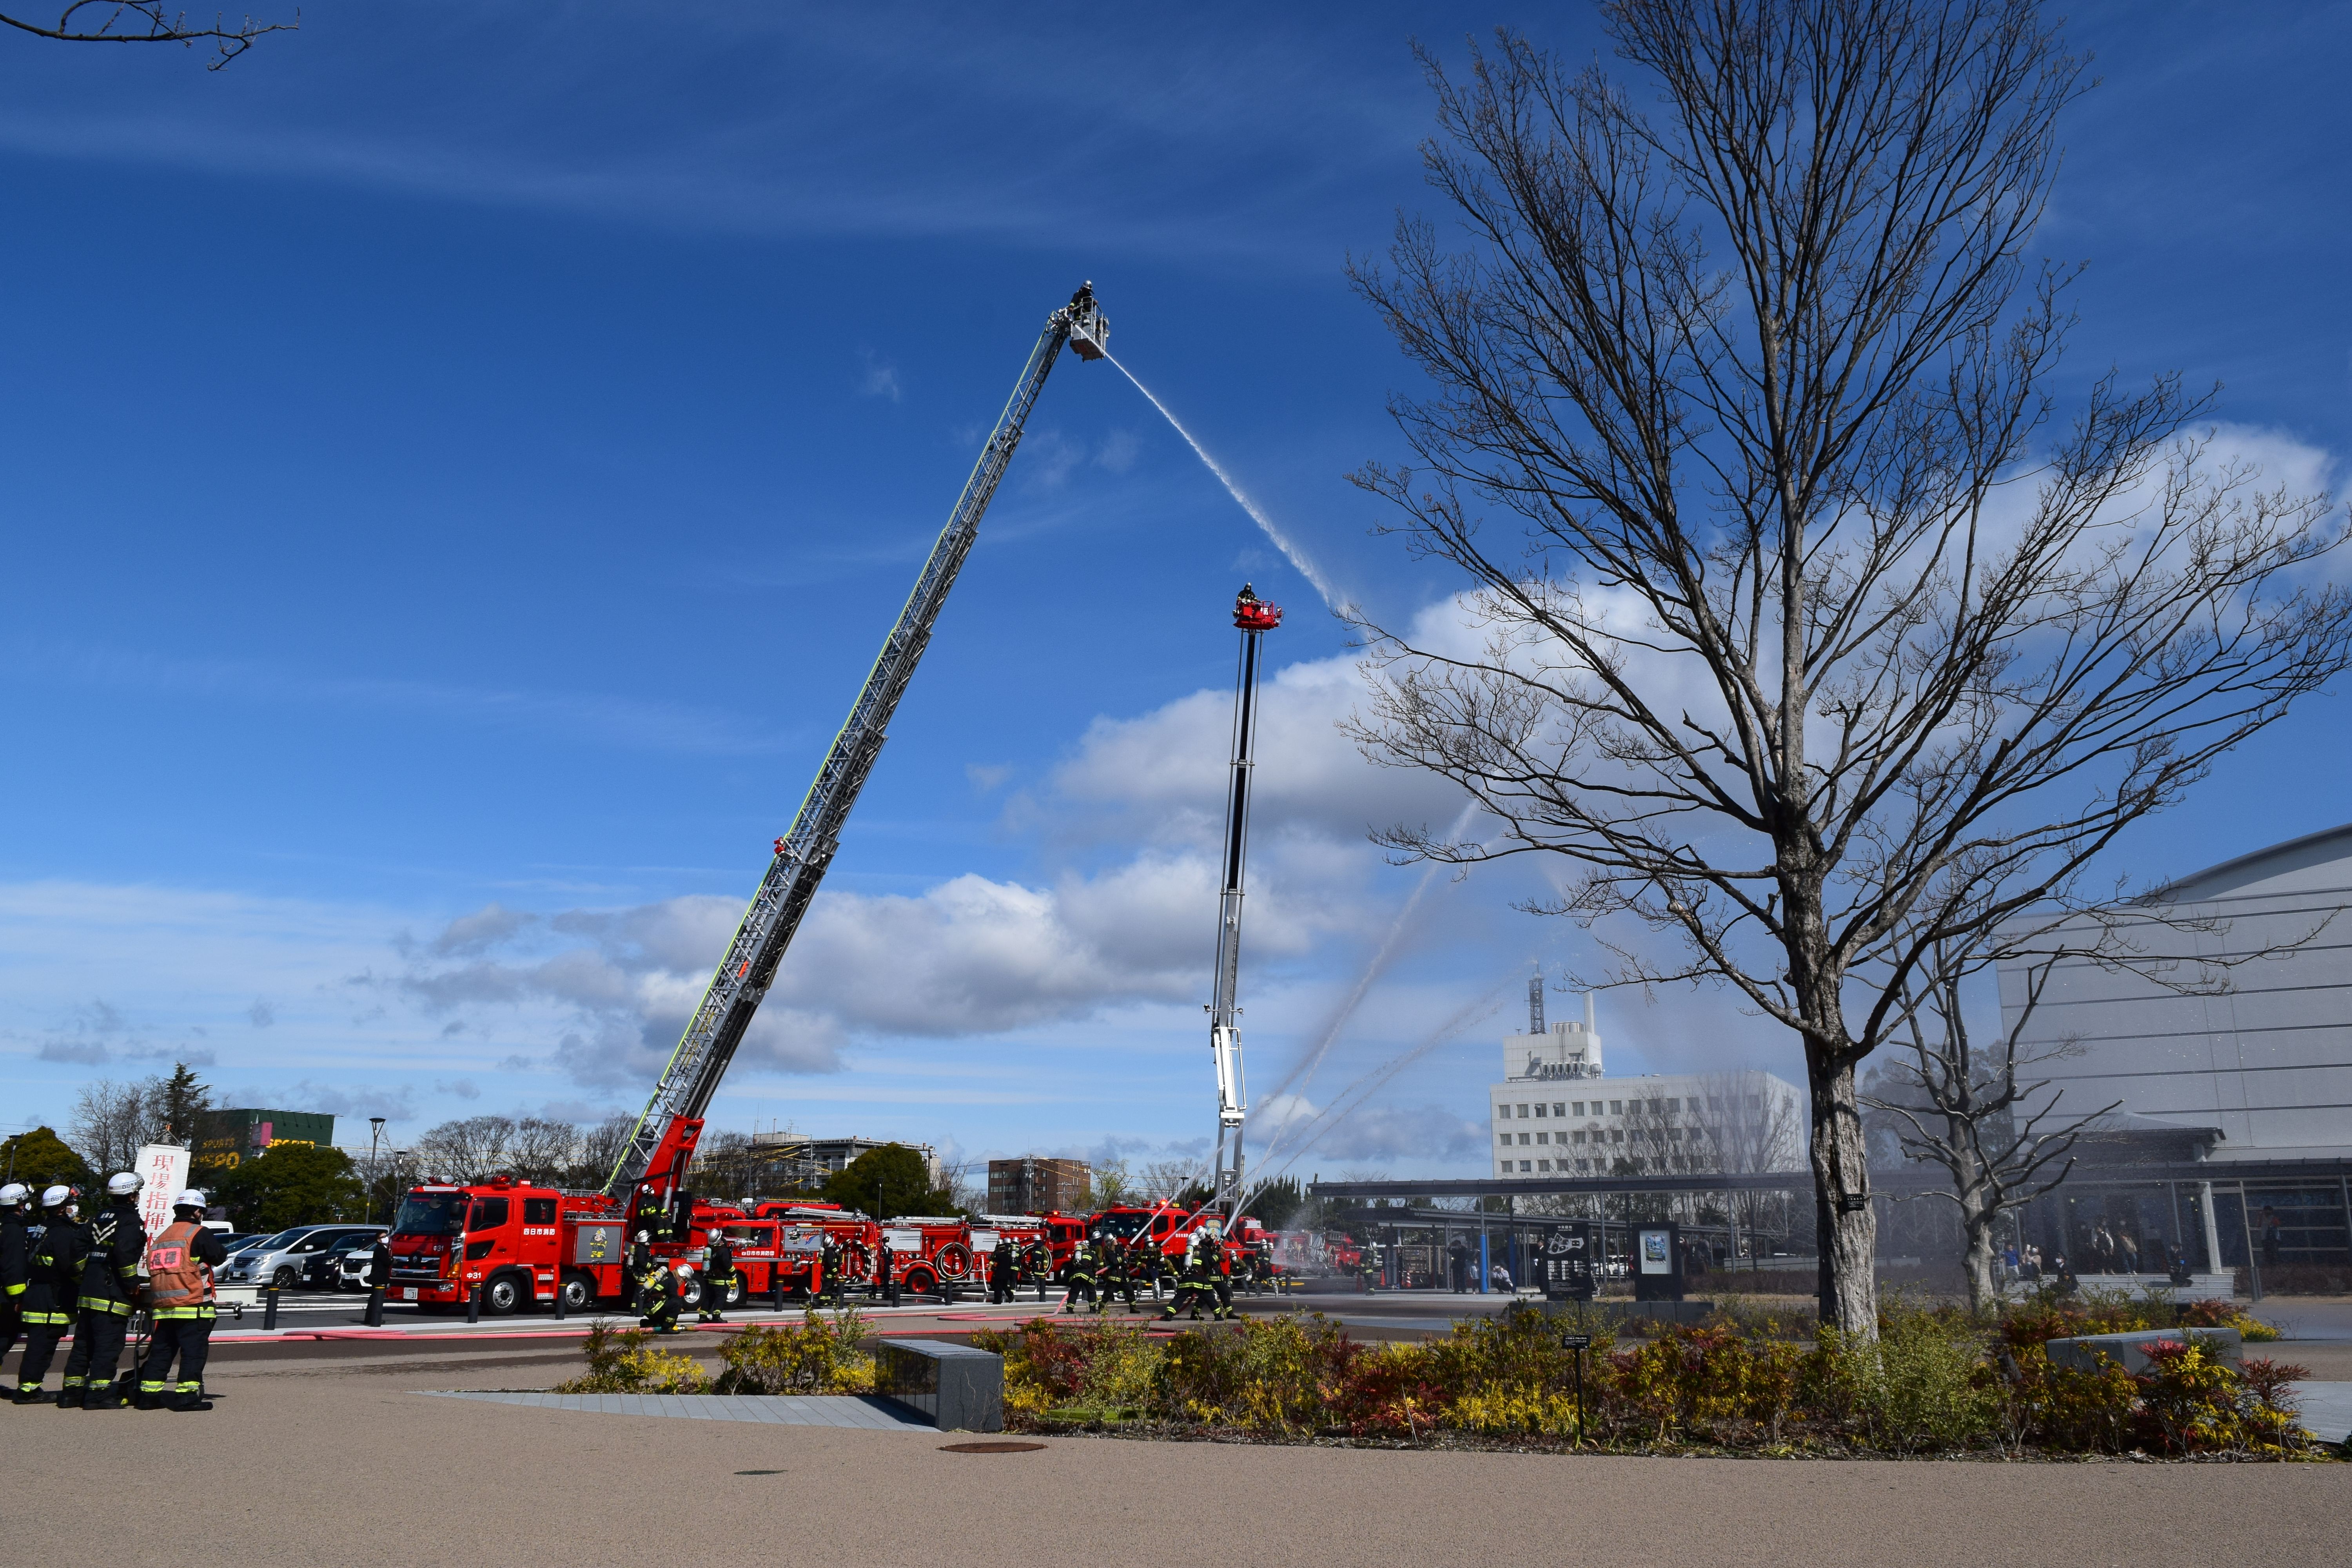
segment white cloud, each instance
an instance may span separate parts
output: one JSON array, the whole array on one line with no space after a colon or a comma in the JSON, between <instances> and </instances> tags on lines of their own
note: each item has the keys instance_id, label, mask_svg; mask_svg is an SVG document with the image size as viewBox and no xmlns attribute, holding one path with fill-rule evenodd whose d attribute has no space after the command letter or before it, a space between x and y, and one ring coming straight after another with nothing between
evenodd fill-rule
<instances>
[{"instance_id":1,"label":"white cloud","mask_svg":"<svg viewBox=\"0 0 2352 1568\"><path fill-rule=\"evenodd\" d=\"M861 395L885 398L895 404L902 401L903 392L898 365L881 358L869 349L860 349L863 368L858 382L858 390Z\"/></svg>"}]
</instances>

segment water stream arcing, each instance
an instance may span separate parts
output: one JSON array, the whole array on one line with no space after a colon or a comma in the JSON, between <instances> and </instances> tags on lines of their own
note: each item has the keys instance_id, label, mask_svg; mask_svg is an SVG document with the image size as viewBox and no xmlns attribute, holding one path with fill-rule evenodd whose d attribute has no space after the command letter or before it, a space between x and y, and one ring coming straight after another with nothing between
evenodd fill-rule
<instances>
[{"instance_id":1,"label":"water stream arcing","mask_svg":"<svg viewBox=\"0 0 2352 1568\"><path fill-rule=\"evenodd\" d=\"M1103 356L1110 361L1171 424L1236 501L1298 573L1315 588L1327 608L1337 608L1337 592L1303 551L1288 539L1184 426L1135 375L1106 350Z\"/></svg>"}]
</instances>

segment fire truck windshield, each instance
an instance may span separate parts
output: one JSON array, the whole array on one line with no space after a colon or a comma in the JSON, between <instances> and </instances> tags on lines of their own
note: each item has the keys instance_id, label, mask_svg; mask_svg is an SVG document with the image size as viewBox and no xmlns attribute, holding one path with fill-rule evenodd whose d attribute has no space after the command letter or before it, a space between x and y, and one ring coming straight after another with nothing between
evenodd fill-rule
<instances>
[{"instance_id":1,"label":"fire truck windshield","mask_svg":"<svg viewBox=\"0 0 2352 1568\"><path fill-rule=\"evenodd\" d=\"M468 1198L465 1193L455 1193L412 1194L404 1200L394 1228L395 1235L449 1236L462 1233Z\"/></svg>"},{"instance_id":2,"label":"fire truck windshield","mask_svg":"<svg viewBox=\"0 0 2352 1568\"><path fill-rule=\"evenodd\" d=\"M1098 1227L1121 1242L1131 1241L1142 1229L1150 1216L1142 1213L1115 1213L1102 1215L1097 1221Z\"/></svg>"}]
</instances>

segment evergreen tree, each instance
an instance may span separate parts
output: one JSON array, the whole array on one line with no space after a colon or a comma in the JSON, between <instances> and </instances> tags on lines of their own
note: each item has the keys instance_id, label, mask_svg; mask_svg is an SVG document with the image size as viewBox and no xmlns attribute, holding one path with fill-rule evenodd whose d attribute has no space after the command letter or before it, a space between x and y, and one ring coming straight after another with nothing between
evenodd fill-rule
<instances>
[{"instance_id":1,"label":"evergreen tree","mask_svg":"<svg viewBox=\"0 0 2352 1568\"><path fill-rule=\"evenodd\" d=\"M940 1215L959 1213L948 1190L931 1184L929 1168L921 1155L913 1149L895 1143L863 1153L843 1169L828 1177L823 1187L825 1198L862 1211L877 1220L906 1215Z\"/></svg>"},{"instance_id":2,"label":"evergreen tree","mask_svg":"<svg viewBox=\"0 0 2352 1568\"><path fill-rule=\"evenodd\" d=\"M49 1127L43 1125L0 1142L0 1182L20 1182L34 1189L37 1202L39 1190L50 1184L63 1184L76 1186L88 1194L97 1183L86 1162Z\"/></svg>"}]
</instances>

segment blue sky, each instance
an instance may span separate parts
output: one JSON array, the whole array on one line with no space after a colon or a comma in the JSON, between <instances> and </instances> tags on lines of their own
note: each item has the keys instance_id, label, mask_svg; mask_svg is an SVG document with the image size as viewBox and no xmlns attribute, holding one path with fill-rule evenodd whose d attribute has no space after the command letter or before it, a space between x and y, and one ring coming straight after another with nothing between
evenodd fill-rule
<instances>
[{"instance_id":1,"label":"blue sky","mask_svg":"<svg viewBox=\"0 0 2352 1568\"><path fill-rule=\"evenodd\" d=\"M1339 271L1423 200L1415 150L1431 109L1407 49L1517 19L1572 51L1598 41L1581 9L1193 6L1174 16L1093 8L420 5L320 8L218 74L184 52L0 41L0 439L7 562L0 576L0 1125L62 1119L79 1083L191 1057L236 1101L389 1116L399 1138L453 1114L635 1110L898 604L1041 321L1082 278L1097 282L1119 353L1348 595L1400 622L1454 586L1366 531L1379 517L1341 475L1397 447L1382 403L1409 374ZM1393 931L1393 960L1303 1092L1317 1105L1396 1053L1443 1038L1298 1168L1477 1169L1483 1092L1530 962L1588 952L1576 931L1511 912L1522 871L1423 881L1364 843L1366 823L1454 814L1441 785L1363 767L1333 729L1354 690L1345 630L1116 371L1067 360L1055 371L806 931L713 1114L719 1122L927 1140L965 1153L1197 1152L1212 1123L1202 1016L1214 917L1205 846L1217 807L1234 639L1222 612L1244 576L1282 602L1244 986L1253 1084L1265 1094L1312 1044ZM2224 382L2225 438L2302 482L2332 484L2351 439L2343 68L2352 7L2099 5L2070 13L2104 84L2074 110L2046 248L2089 263L2068 371ZM2117 873L2162 878L2346 818L2342 700L2330 694L2221 767L2196 801L2130 845ZM1786 1042L1717 997L1604 1000L1614 1071L1796 1067Z\"/></svg>"}]
</instances>

